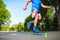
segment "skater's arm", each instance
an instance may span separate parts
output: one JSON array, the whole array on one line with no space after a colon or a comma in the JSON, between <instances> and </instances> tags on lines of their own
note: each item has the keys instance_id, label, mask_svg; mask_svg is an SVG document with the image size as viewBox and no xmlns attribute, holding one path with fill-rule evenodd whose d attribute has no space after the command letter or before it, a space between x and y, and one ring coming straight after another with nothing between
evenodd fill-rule
<instances>
[{"instance_id":1,"label":"skater's arm","mask_svg":"<svg viewBox=\"0 0 60 40\"><path fill-rule=\"evenodd\" d=\"M46 8L51 8L51 6L47 6L43 4L41 4L41 7Z\"/></svg>"},{"instance_id":2,"label":"skater's arm","mask_svg":"<svg viewBox=\"0 0 60 40\"><path fill-rule=\"evenodd\" d=\"M23 10L26 10L27 6L31 1L32 0L27 0L23 8Z\"/></svg>"}]
</instances>

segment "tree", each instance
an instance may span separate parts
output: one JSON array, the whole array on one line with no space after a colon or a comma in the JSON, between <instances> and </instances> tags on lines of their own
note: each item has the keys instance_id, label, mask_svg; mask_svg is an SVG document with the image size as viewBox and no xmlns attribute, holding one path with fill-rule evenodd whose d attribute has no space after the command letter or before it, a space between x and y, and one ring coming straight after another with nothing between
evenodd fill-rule
<instances>
[{"instance_id":1,"label":"tree","mask_svg":"<svg viewBox=\"0 0 60 40\"><path fill-rule=\"evenodd\" d=\"M59 29L60 31L60 0L56 0L55 3L56 10L58 22Z\"/></svg>"},{"instance_id":2,"label":"tree","mask_svg":"<svg viewBox=\"0 0 60 40\"><path fill-rule=\"evenodd\" d=\"M1 29L1 25L6 23L9 24L10 22L10 12L6 9L6 5L4 4L3 0L0 0L0 31Z\"/></svg>"},{"instance_id":3,"label":"tree","mask_svg":"<svg viewBox=\"0 0 60 40\"><path fill-rule=\"evenodd\" d=\"M58 27L60 31L60 17L59 19L60 15L60 10L59 12L60 8L60 0L51 0L51 3L52 1L54 8L55 6L56 13L56 17L58 18L56 18L58 22Z\"/></svg>"},{"instance_id":4,"label":"tree","mask_svg":"<svg viewBox=\"0 0 60 40\"><path fill-rule=\"evenodd\" d=\"M7 31L8 27L8 26L3 24L2 26L1 24L1 31Z\"/></svg>"},{"instance_id":5,"label":"tree","mask_svg":"<svg viewBox=\"0 0 60 40\"><path fill-rule=\"evenodd\" d=\"M23 30L23 25L20 21L18 25L18 30L21 31Z\"/></svg>"},{"instance_id":6,"label":"tree","mask_svg":"<svg viewBox=\"0 0 60 40\"><path fill-rule=\"evenodd\" d=\"M18 31L18 32L23 30L23 23L21 22L17 23L19 24L15 24L12 26L14 30Z\"/></svg>"}]
</instances>

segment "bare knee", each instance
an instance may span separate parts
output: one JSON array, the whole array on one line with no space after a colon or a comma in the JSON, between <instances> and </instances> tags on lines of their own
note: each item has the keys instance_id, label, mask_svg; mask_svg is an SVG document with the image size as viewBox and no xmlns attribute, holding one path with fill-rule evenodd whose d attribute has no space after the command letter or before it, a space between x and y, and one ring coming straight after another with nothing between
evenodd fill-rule
<instances>
[{"instance_id":1,"label":"bare knee","mask_svg":"<svg viewBox=\"0 0 60 40\"><path fill-rule=\"evenodd\" d=\"M39 17L39 21L40 20L43 18Z\"/></svg>"},{"instance_id":2,"label":"bare knee","mask_svg":"<svg viewBox=\"0 0 60 40\"><path fill-rule=\"evenodd\" d=\"M35 10L32 11L32 16L30 17L34 18L35 18L35 17L37 13L37 11Z\"/></svg>"},{"instance_id":3,"label":"bare knee","mask_svg":"<svg viewBox=\"0 0 60 40\"><path fill-rule=\"evenodd\" d=\"M40 13L38 16L39 20L43 19L42 18Z\"/></svg>"},{"instance_id":4,"label":"bare knee","mask_svg":"<svg viewBox=\"0 0 60 40\"><path fill-rule=\"evenodd\" d=\"M32 13L32 16L30 17L35 18L35 13Z\"/></svg>"}]
</instances>

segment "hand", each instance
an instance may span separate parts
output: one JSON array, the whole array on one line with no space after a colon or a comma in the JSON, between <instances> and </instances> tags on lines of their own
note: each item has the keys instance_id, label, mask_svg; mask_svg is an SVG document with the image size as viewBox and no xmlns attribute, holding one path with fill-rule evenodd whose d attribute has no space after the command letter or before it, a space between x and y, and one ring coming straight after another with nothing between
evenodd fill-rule
<instances>
[{"instance_id":1,"label":"hand","mask_svg":"<svg viewBox=\"0 0 60 40\"><path fill-rule=\"evenodd\" d=\"M51 6L49 6L49 9L53 7Z\"/></svg>"},{"instance_id":2,"label":"hand","mask_svg":"<svg viewBox=\"0 0 60 40\"><path fill-rule=\"evenodd\" d=\"M24 10L28 9L24 6L23 9Z\"/></svg>"}]
</instances>

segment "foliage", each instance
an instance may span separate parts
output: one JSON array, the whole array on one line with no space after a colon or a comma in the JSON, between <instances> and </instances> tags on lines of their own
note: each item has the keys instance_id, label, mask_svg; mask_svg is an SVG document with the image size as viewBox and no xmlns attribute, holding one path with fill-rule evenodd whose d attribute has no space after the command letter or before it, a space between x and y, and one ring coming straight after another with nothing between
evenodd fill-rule
<instances>
[{"instance_id":1,"label":"foliage","mask_svg":"<svg viewBox=\"0 0 60 40\"><path fill-rule=\"evenodd\" d=\"M22 31L23 31L23 24L20 22L17 24L12 25L9 29L11 30L9 31L19 31L17 32Z\"/></svg>"},{"instance_id":2,"label":"foliage","mask_svg":"<svg viewBox=\"0 0 60 40\"><path fill-rule=\"evenodd\" d=\"M1 25L1 30L3 31L7 31L8 27L7 25Z\"/></svg>"},{"instance_id":3,"label":"foliage","mask_svg":"<svg viewBox=\"0 0 60 40\"><path fill-rule=\"evenodd\" d=\"M2 24L6 24L9 25L10 21L10 16L11 16L9 11L6 9L6 5L4 4L3 0L0 0L0 29L1 31L1 26Z\"/></svg>"}]
</instances>

